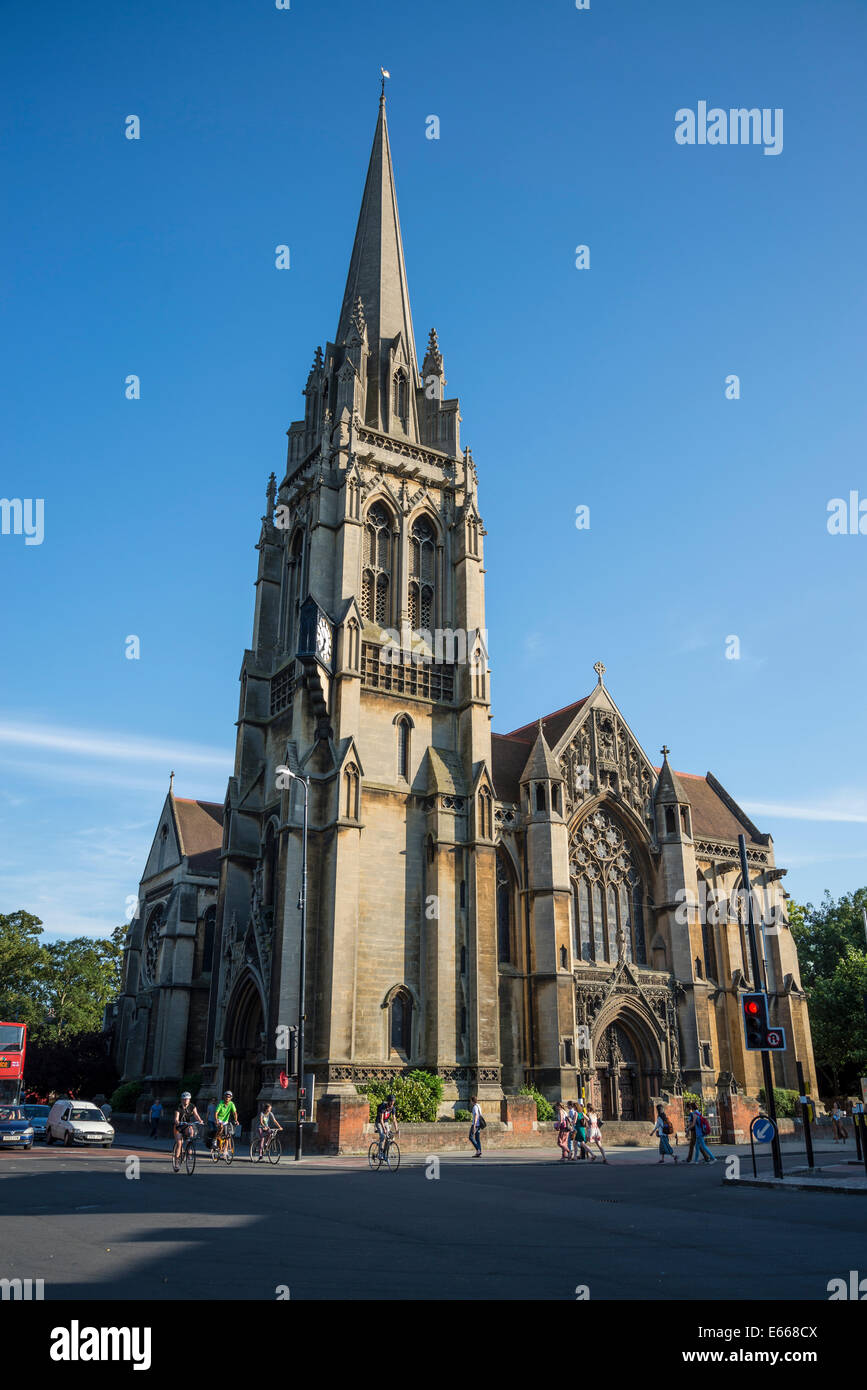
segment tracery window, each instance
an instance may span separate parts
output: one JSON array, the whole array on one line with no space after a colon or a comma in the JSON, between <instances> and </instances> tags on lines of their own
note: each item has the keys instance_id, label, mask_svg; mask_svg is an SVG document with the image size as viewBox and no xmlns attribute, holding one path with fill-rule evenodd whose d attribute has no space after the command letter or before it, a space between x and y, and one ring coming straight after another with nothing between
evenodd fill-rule
<instances>
[{"instance_id":1,"label":"tracery window","mask_svg":"<svg viewBox=\"0 0 867 1390\"><path fill-rule=\"evenodd\" d=\"M575 914L575 957L585 962L614 963L619 958L621 942L627 960L646 965L646 949L644 915L644 891L636 854L618 823L603 810L599 809L573 830L570 842L570 872L572 877Z\"/></svg>"},{"instance_id":2,"label":"tracery window","mask_svg":"<svg viewBox=\"0 0 867 1390\"><path fill-rule=\"evenodd\" d=\"M409 572L409 608L410 624L414 631L424 631L432 633L435 625L436 535L432 524L424 517L420 517L413 523L410 539Z\"/></svg>"},{"instance_id":3,"label":"tracery window","mask_svg":"<svg viewBox=\"0 0 867 1390\"><path fill-rule=\"evenodd\" d=\"M158 983L158 971L160 951L162 943L162 931L164 910L160 903L151 913L146 930L142 963L142 972L145 982L152 985Z\"/></svg>"},{"instance_id":4,"label":"tracery window","mask_svg":"<svg viewBox=\"0 0 867 1390\"><path fill-rule=\"evenodd\" d=\"M365 521L363 537L362 610L365 619L388 627L391 617L391 574L392 570L391 553L392 548L391 519L385 506L377 502L371 508Z\"/></svg>"},{"instance_id":5,"label":"tracery window","mask_svg":"<svg viewBox=\"0 0 867 1390\"><path fill-rule=\"evenodd\" d=\"M408 403L407 382L406 376L402 371L398 371L394 377L394 411L398 421L405 430L407 422L407 407Z\"/></svg>"}]
</instances>

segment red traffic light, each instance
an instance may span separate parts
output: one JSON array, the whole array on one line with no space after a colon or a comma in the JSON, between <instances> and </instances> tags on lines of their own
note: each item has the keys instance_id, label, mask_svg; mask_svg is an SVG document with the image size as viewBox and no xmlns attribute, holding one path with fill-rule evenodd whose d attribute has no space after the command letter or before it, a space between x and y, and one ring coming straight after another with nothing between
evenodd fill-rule
<instances>
[{"instance_id":1,"label":"red traffic light","mask_svg":"<svg viewBox=\"0 0 867 1390\"><path fill-rule=\"evenodd\" d=\"M759 1006L755 1000L750 999L745 1002L745 1011L751 1015L757 1015L760 1011Z\"/></svg>"}]
</instances>

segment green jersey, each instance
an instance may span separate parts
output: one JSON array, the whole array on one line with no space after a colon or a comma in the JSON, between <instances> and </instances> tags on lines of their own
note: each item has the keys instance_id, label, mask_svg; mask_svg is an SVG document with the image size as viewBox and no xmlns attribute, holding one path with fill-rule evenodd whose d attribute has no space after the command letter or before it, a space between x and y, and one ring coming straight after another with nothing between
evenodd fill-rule
<instances>
[{"instance_id":1,"label":"green jersey","mask_svg":"<svg viewBox=\"0 0 867 1390\"><path fill-rule=\"evenodd\" d=\"M230 1121L237 1122L237 1112L233 1100L226 1102L222 1102L217 1108L215 1114L216 1120L221 1123Z\"/></svg>"}]
</instances>

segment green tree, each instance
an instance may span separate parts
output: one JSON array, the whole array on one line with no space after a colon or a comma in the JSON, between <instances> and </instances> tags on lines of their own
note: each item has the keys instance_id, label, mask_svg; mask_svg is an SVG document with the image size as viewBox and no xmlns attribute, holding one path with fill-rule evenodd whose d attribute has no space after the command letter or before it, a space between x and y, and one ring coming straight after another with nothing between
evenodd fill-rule
<instances>
[{"instance_id":1,"label":"green tree","mask_svg":"<svg viewBox=\"0 0 867 1390\"><path fill-rule=\"evenodd\" d=\"M119 993L122 950L114 939L80 937L52 943L46 948L48 960L43 982L42 995L47 1015L46 1035L56 1040L81 1032L93 1032L101 1029L104 1007Z\"/></svg>"},{"instance_id":2,"label":"green tree","mask_svg":"<svg viewBox=\"0 0 867 1390\"><path fill-rule=\"evenodd\" d=\"M855 1084L856 1077L867 1073L867 1017L863 1000L867 994L867 952L848 945L830 976L817 979L808 991L808 1001L814 1050L816 1061L831 1078L834 1095L841 1095L844 1087Z\"/></svg>"},{"instance_id":3,"label":"green tree","mask_svg":"<svg viewBox=\"0 0 867 1390\"><path fill-rule=\"evenodd\" d=\"M803 905L790 901L788 907L790 927L798 952L802 984L808 991L817 980L831 978L849 946L862 950L865 944L864 910L867 905L867 888L863 888L835 900L827 890L821 905L817 907L810 903Z\"/></svg>"},{"instance_id":4,"label":"green tree","mask_svg":"<svg viewBox=\"0 0 867 1390\"><path fill-rule=\"evenodd\" d=\"M0 1018L7 1021L22 1022L32 1025L40 1023L44 1015L42 1000L42 989L48 962L47 948L39 942L43 928L39 918L23 909L9 914L0 914Z\"/></svg>"}]
</instances>

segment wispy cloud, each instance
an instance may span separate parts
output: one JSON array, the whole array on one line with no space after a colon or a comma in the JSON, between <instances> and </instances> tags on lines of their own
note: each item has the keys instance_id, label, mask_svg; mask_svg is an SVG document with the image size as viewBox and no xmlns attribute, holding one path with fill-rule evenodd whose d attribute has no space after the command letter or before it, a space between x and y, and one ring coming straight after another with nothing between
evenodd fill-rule
<instances>
[{"instance_id":1,"label":"wispy cloud","mask_svg":"<svg viewBox=\"0 0 867 1390\"><path fill-rule=\"evenodd\" d=\"M165 743L132 735L122 735L0 720L0 745L47 750L66 754L100 758L112 761L155 763L181 763L196 766L226 768L231 762L230 750L179 743Z\"/></svg>"},{"instance_id":2,"label":"wispy cloud","mask_svg":"<svg viewBox=\"0 0 867 1390\"><path fill-rule=\"evenodd\" d=\"M863 796L855 795L850 798L844 798L838 801L817 801L808 805L785 802L766 802L745 800L742 804L749 815L773 819L790 819L820 822L859 823L867 824L867 801Z\"/></svg>"}]
</instances>

